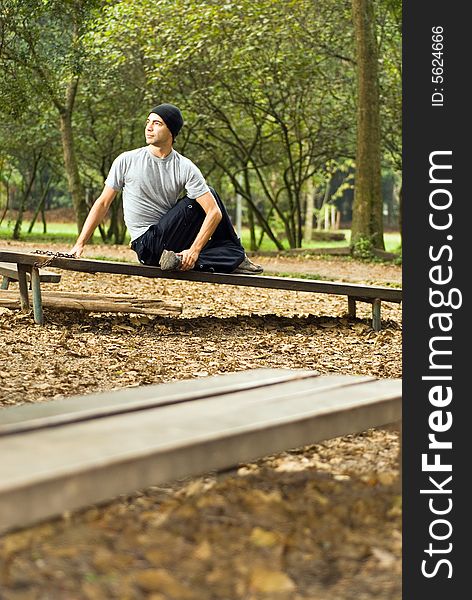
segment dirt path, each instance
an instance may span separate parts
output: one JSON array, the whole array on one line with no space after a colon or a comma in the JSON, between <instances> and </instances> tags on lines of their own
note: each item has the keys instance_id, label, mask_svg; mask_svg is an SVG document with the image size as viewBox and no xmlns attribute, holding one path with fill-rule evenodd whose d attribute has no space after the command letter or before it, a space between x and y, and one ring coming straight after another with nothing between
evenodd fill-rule
<instances>
[{"instance_id":1,"label":"dirt path","mask_svg":"<svg viewBox=\"0 0 472 600\"><path fill-rule=\"evenodd\" d=\"M385 263L375 263L356 261L346 257L333 257L329 258L316 256L291 258L287 257L276 257L272 258L262 257L256 260L263 265L267 273L276 272L283 272L315 275L336 281L382 285L394 283L401 284L401 266Z\"/></svg>"},{"instance_id":2,"label":"dirt path","mask_svg":"<svg viewBox=\"0 0 472 600\"><path fill-rule=\"evenodd\" d=\"M401 600L401 499L397 488L399 431L378 429L282 453L223 475L213 474L150 488L97 507L0 537L0 600L365 600ZM199 377L260 367L312 368L324 373L370 374L379 377L401 377L401 308L385 303L382 332L374 333L369 325L370 306L359 306L359 319L347 319L346 299L330 296L184 282L64 272L57 289L123 293L178 299L185 306L181 317L149 319L122 315L46 312L46 326L34 327L29 316L7 310L0 313L0 408L26 402L42 402L79 393ZM401 277L400 267L315 257L309 260L261 258L268 272L297 272L295 268L338 280L398 284ZM89 247L86 256L134 260L131 250L119 247Z\"/></svg>"}]
</instances>

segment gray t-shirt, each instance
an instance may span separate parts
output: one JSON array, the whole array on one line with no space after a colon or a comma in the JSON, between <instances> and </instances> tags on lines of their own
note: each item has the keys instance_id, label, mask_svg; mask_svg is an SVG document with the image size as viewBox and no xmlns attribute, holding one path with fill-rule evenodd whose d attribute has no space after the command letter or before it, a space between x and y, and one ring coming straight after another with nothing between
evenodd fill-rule
<instances>
[{"instance_id":1,"label":"gray t-shirt","mask_svg":"<svg viewBox=\"0 0 472 600\"><path fill-rule=\"evenodd\" d=\"M194 199L210 190L200 170L191 160L183 156L173 149L169 155L162 159L155 156L150 152L149 145L130 151L124 152L116 158L112 165L105 183L114 189L123 192L123 199L124 219L132 240L137 238L148 230L150 226L155 224L174 206L185 190L188 197Z\"/></svg>"}]
</instances>

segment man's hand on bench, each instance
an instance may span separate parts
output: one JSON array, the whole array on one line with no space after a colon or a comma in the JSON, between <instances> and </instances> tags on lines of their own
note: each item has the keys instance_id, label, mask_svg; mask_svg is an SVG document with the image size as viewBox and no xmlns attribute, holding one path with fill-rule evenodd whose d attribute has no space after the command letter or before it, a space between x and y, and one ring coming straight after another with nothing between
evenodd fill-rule
<instances>
[{"instance_id":1,"label":"man's hand on bench","mask_svg":"<svg viewBox=\"0 0 472 600\"><path fill-rule=\"evenodd\" d=\"M69 254L73 255L76 258L80 258L80 257L83 253L84 249L84 245L82 244L76 243L72 249L71 250Z\"/></svg>"},{"instance_id":2,"label":"man's hand on bench","mask_svg":"<svg viewBox=\"0 0 472 600\"><path fill-rule=\"evenodd\" d=\"M193 269L199 256L199 252L191 248L182 251L177 254L181 259L182 263L180 269L181 270L185 271Z\"/></svg>"}]
</instances>

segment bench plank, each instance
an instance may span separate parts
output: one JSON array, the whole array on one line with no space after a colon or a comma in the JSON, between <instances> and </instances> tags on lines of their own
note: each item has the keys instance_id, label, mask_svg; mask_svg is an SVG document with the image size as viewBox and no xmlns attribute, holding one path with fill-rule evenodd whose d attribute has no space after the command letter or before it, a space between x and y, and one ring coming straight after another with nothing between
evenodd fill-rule
<instances>
[{"instance_id":1,"label":"bench plank","mask_svg":"<svg viewBox=\"0 0 472 600\"><path fill-rule=\"evenodd\" d=\"M165 384L143 386L83 396L55 400L39 404L31 404L13 407L0 411L0 436L94 419L186 402L243 391L256 395L261 387L275 386L287 382L299 382L298 392L307 389L321 391L363 382L373 379L366 376L332 375L328 378L324 377L315 378L317 373L310 371L300 371L260 369L248 372L218 376L209 389L208 380L190 380Z\"/></svg>"},{"instance_id":2,"label":"bench plank","mask_svg":"<svg viewBox=\"0 0 472 600\"><path fill-rule=\"evenodd\" d=\"M0 465L0 530L25 525L53 516L152 485L182 477L230 467L272 453L363 430L399 420L401 413L401 380L367 380L340 387L320 387L320 380L329 381L329 375L285 382L252 390L240 391L182 403L168 405L35 431L6 436L0 440L0 453L5 458Z\"/></svg>"},{"instance_id":3,"label":"bench plank","mask_svg":"<svg viewBox=\"0 0 472 600\"><path fill-rule=\"evenodd\" d=\"M9 407L5 410L0 410L0 435L8 434L65 423L138 410L221 395L309 377L315 377L317 372L310 370L299 370L263 368L219 375L211 378L211 386L208 378L191 379L166 383L129 387L79 396L61 398L38 404L26 404Z\"/></svg>"},{"instance_id":4,"label":"bench plank","mask_svg":"<svg viewBox=\"0 0 472 600\"><path fill-rule=\"evenodd\" d=\"M75 292L48 292L41 294L41 304L47 307L94 312L113 312L168 316L182 313L182 304L176 301L153 298L140 298L130 295L118 295L110 294L104 295ZM18 294L9 290L1 290L0 295L0 305L14 309L20 306ZM32 291L33 307L38 306L39 300L34 296L39 294L34 285L35 277L33 270L32 279Z\"/></svg>"},{"instance_id":5,"label":"bench plank","mask_svg":"<svg viewBox=\"0 0 472 600\"><path fill-rule=\"evenodd\" d=\"M11 280L18 281L18 270L16 264L11 263L7 262L0 262L0 275L7 278ZM39 269L40 281L46 283L59 283L61 279L61 274L43 269ZM27 274L28 278L29 278L29 273Z\"/></svg>"},{"instance_id":6,"label":"bench plank","mask_svg":"<svg viewBox=\"0 0 472 600\"><path fill-rule=\"evenodd\" d=\"M379 298L383 300L400 303L402 299L402 290L398 288L393 288L378 286L366 286L358 284L342 283L316 280L258 275L211 273L192 271L181 272L177 271L163 271L158 267L130 263L83 259L53 258L50 263L53 267L82 272L119 274L158 278L248 286L296 291L319 292L333 294L354 296L358 300ZM11 262L21 261L25 264L32 266L37 263L39 265L50 258L35 254L8 252L0 250L0 260Z\"/></svg>"},{"instance_id":7,"label":"bench plank","mask_svg":"<svg viewBox=\"0 0 472 600\"><path fill-rule=\"evenodd\" d=\"M17 263L19 272L33 271L45 264L68 270L91 273L105 273L200 282L285 290L343 295L348 296L348 311L351 316L355 314L355 301L372 303L372 324L375 331L381 330L381 300L398 303L402 302L402 289L395 288L294 278L254 275L211 273L192 271L163 271L158 267L132 263L44 256L36 254L15 252L0 250L0 261ZM43 323L39 283L34 306L35 323ZM26 310L29 306L28 298L25 292L25 275L22 280L20 276L20 291L22 308Z\"/></svg>"}]
</instances>

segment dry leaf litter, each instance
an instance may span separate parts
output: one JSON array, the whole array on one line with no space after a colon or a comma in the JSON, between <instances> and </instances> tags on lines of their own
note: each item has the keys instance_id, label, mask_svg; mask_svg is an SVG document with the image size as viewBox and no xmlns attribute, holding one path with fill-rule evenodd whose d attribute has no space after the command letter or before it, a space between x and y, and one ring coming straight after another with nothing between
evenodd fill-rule
<instances>
[{"instance_id":1,"label":"dry leaf litter","mask_svg":"<svg viewBox=\"0 0 472 600\"><path fill-rule=\"evenodd\" d=\"M214 473L150 488L83 511L0 537L0 600L7 600L394 600L401 599L401 499L398 482L399 429L395 427L372 430L281 453L225 473ZM62 271L61 283L53 285L56 290L107 293L127 293L181 301L184 309L179 317L154 317L45 310L46 326L33 326L31 316L0 308L0 403L3 407L119 388L215 375L261 367L306 368L325 373L373 375L382 378L401 377L401 307L383 302L381 332L371 331L371 305L359 303L357 319L348 319L346 297L110 275L93 275ZM267 272L298 273L298 269L335 280L400 285L401 267L317 256L308 258L260 258ZM135 260L128 248L90 246L86 256ZM34 244L8 245L12 249L33 249Z\"/></svg>"}]
</instances>

